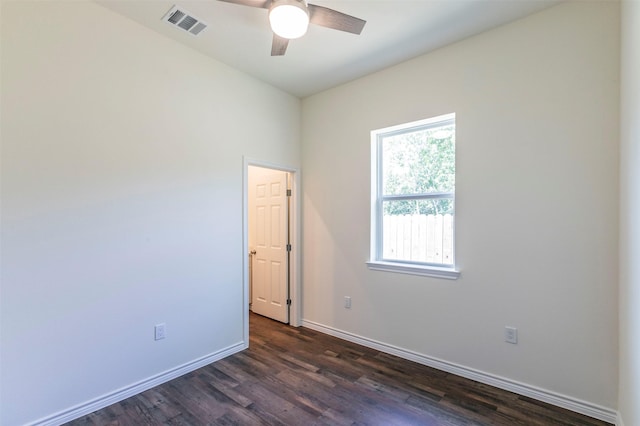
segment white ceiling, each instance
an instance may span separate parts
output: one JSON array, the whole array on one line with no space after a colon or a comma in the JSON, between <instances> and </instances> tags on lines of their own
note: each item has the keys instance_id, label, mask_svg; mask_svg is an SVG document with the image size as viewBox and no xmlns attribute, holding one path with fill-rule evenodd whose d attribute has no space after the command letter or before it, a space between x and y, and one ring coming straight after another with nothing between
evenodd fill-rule
<instances>
[{"instance_id":1,"label":"white ceiling","mask_svg":"<svg viewBox=\"0 0 640 426\"><path fill-rule=\"evenodd\" d=\"M559 2L561 0L342 0L338 1L314 0L309 2L338 10L368 21L361 36L311 25L305 37L290 42L285 57L270 57L272 35L268 22L267 10L212 0L98 0L98 3L149 28L294 95L302 98L401 62L478 33L536 12ZM200 35L195 37L162 21L163 16L176 4L210 26Z\"/></svg>"}]
</instances>

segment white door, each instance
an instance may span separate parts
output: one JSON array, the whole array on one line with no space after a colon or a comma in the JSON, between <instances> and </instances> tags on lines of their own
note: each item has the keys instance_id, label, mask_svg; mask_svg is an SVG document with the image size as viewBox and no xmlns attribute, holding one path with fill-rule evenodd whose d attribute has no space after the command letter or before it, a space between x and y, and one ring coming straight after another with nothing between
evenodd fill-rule
<instances>
[{"instance_id":1,"label":"white door","mask_svg":"<svg viewBox=\"0 0 640 426\"><path fill-rule=\"evenodd\" d=\"M249 248L253 254L251 258L251 311L285 323L289 323L288 286L288 212L287 189L288 173L281 171L250 166L249 171Z\"/></svg>"}]
</instances>

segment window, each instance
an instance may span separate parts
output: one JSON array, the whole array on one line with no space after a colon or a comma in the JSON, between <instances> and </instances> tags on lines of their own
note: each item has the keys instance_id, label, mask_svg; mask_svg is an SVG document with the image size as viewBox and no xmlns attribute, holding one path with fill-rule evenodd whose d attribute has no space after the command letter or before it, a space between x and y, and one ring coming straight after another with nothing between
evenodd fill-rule
<instances>
[{"instance_id":1,"label":"window","mask_svg":"<svg viewBox=\"0 0 640 426\"><path fill-rule=\"evenodd\" d=\"M454 226L455 210L455 113L378 130L372 131L372 178L371 257L368 265L372 269L456 279L460 274L455 268Z\"/></svg>"}]
</instances>

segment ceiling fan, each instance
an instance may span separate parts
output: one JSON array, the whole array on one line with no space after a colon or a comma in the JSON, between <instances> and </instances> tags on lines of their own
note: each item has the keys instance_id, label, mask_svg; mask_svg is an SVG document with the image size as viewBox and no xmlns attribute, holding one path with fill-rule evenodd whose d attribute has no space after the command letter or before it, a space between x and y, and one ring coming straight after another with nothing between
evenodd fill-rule
<instances>
[{"instance_id":1,"label":"ceiling fan","mask_svg":"<svg viewBox=\"0 0 640 426\"><path fill-rule=\"evenodd\" d=\"M299 38L305 34L309 23L359 35L367 21L325 7L312 4L308 4L306 0L218 0L230 3L259 8L269 9L269 19L273 35L271 56L280 56L284 55L288 46L289 40Z\"/></svg>"}]
</instances>

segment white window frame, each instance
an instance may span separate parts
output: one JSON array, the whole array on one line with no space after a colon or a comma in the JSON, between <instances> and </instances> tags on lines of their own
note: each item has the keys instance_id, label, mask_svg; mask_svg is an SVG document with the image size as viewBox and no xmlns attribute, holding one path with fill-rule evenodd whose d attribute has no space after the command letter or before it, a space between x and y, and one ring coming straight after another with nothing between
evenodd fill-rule
<instances>
[{"instance_id":1,"label":"white window frame","mask_svg":"<svg viewBox=\"0 0 640 426\"><path fill-rule=\"evenodd\" d=\"M367 264L370 270L384 271L449 279L457 279L460 275L460 271L456 268L455 253L456 248L455 239L455 212L454 217L453 267L443 266L426 263L401 260L384 260L383 255L383 243L382 239L383 231L382 217L383 213L383 201L388 200L451 198L451 193L435 193L394 196L384 196L382 192L382 158L381 151L383 138L395 134L408 133L420 129L439 127L450 123L455 125L455 114L453 113L431 118L372 131L371 136L371 231L370 258ZM452 195L455 207L455 190Z\"/></svg>"}]
</instances>

